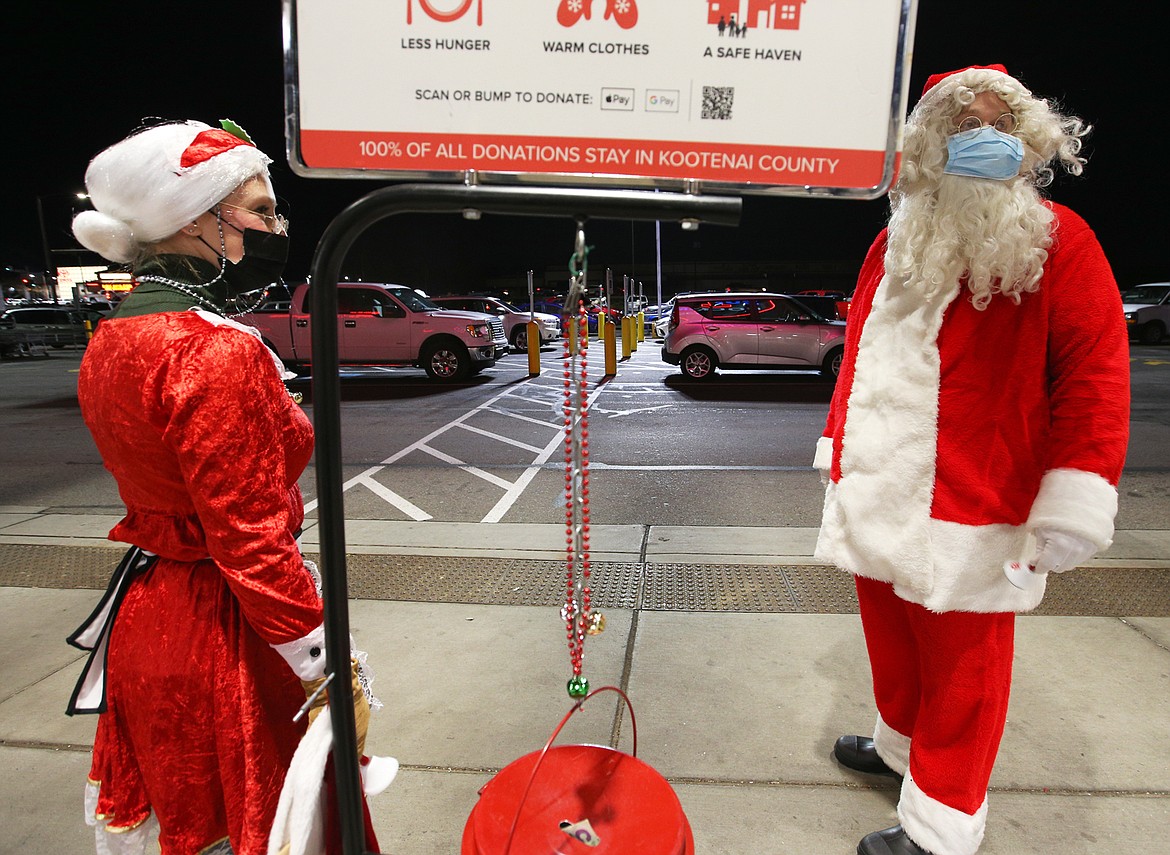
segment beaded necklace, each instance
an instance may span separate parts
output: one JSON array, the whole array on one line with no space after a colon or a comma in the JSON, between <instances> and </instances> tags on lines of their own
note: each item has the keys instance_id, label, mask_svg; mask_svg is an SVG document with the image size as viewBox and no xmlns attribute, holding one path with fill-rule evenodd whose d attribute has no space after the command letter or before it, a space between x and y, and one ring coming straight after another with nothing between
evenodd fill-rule
<instances>
[{"instance_id":1,"label":"beaded necklace","mask_svg":"<svg viewBox=\"0 0 1170 855\"><path fill-rule=\"evenodd\" d=\"M238 303L243 294L230 298L226 298L223 307L199 293L186 283L156 274L147 274L136 278L140 282L151 282L159 284L190 297L203 307L224 317L233 318L249 314L261 305L266 295L266 289L259 289L257 297L253 303L238 311L228 312L228 303ZM217 207L216 212L217 227L220 243L220 270L218 275L200 286L205 288L223 279L226 269L226 243L219 212Z\"/></svg>"},{"instance_id":2,"label":"beaded necklace","mask_svg":"<svg viewBox=\"0 0 1170 855\"><path fill-rule=\"evenodd\" d=\"M575 252L570 262L570 287L564 310L564 319L568 328L564 337L563 372L564 399L563 404L565 479L564 499L566 531L565 601L560 613L565 625L570 658L571 674L565 687L573 700L583 700L589 693L589 682L583 671L586 635L596 635L605 629L605 616L593 609L591 585L588 412L587 382L588 316L584 299L587 250L583 230L579 225Z\"/></svg>"},{"instance_id":3,"label":"beaded necklace","mask_svg":"<svg viewBox=\"0 0 1170 855\"><path fill-rule=\"evenodd\" d=\"M203 307L225 317L239 317L252 312L261 305L265 297L265 289L260 289L257 297L253 303L238 311L232 312L227 312L227 305L221 306L201 295L191 287L182 282L155 274L147 274L136 278L140 282L150 282L159 284L190 297ZM217 277L204 284L204 287L217 281L221 277ZM240 298L229 298L233 303Z\"/></svg>"}]
</instances>

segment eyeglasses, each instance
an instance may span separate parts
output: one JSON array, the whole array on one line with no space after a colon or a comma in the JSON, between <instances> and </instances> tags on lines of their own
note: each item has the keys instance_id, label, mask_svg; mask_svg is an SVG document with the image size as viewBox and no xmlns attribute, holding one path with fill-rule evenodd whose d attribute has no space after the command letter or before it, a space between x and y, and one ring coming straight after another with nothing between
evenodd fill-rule
<instances>
[{"instance_id":1,"label":"eyeglasses","mask_svg":"<svg viewBox=\"0 0 1170 855\"><path fill-rule=\"evenodd\" d=\"M289 220L284 216L280 214L267 214L257 211L223 202L219 202L219 207L224 208L229 208L247 213L262 219L271 233L279 235L287 235L289 228Z\"/></svg>"},{"instance_id":2,"label":"eyeglasses","mask_svg":"<svg viewBox=\"0 0 1170 855\"><path fill-rule=\"evenodd\" d=\"M995 130L1005 134L1012 134L1018 127L1018 121L1012 112L1005 112L997 117L991 125ZM986 124L977 116L967 116L957 126L958 133L967 132L980 129Z\"/></svg>"}]
</instances>

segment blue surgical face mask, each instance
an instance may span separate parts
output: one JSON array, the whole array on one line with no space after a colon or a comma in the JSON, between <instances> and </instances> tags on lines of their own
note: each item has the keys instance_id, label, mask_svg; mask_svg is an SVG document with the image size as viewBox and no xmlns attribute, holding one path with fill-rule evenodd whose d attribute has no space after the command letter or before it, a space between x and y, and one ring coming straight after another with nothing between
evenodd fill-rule
<instances>
[{"instance_id":1,"label":"blue surgical face mask","mask_svg":"<svg viewBox=\"0 0 1170 855\"><path fill-rule=\"evenodd\" d=\"M986 125L978 129L956 133L947 138L948 160L943 171L948 174L996 180L1006 180L1016 176L1023 161L1023 144L1017 137L997 131L993 127Z\"/></svg>"}]
</instances>

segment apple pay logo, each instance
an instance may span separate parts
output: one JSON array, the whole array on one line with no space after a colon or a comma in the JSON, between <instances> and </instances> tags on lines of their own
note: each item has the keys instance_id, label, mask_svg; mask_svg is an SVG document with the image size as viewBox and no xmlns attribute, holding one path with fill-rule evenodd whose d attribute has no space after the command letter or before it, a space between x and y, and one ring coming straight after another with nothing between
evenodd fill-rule
<instances>
[{"instance_id":1,"label":"apple pay logo","mask_svg":"<svg viewBox=\"0 0 1170 855\"><path fill-rule=\"evenodd\" d=\"M650 112L679 112L679 90L647 89L646 94L645 111Z\"/></svg>"},{"instance_id":2,"label":"apple pay logo","mask_svg":"<svg viewBox=\"0 0 1170 855\"><path fill-rule=\"evenodd\" d=\"M602 88L601 93L601 110L615 110L632 111L634 107L634 98L635 90L631 88Z\"/></svg>"}]
</instances>

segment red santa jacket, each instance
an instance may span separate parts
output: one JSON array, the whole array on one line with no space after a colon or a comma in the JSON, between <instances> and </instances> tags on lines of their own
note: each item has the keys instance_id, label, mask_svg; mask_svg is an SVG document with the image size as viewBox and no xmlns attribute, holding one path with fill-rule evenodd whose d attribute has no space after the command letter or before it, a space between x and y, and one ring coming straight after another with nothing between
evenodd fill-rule
<instances>
[{"instance_id":1,"label":"red santa jacket","mask_svg":"<svg viewBox=\"0 0 1170 855\"><path fill-rule=\"evenodd\" d=\"M816 557L856 574L891 582L900 597L936 611L1022 611L1036 607L1044 592L1014 589L1001 573L1004 560L1032 557L1034 529L1055 528L1083 536L1103 550L1110 544L1117 507L1117 486L1127 445L1129 414L1129 351L1118 289L1099 242L1082 217L1055 203L1054 239L1038 292L1023 295L1019 305L998 294L984 311L976 309L961 284L932 297L894 284L883 273L887 233L878 236L865 259L850 312L845 358L814 465L830 472Z\"/></svg>"},{"instance_id":2,"label":"red santa jacket","mask_svg":"<svg viewBox=\"0 0 1170 855\"><path fill-rule=\"evenodd\" d=\"M259 637L278 649L303 678L317 675L323 659L314 660L300 649L321 641L322 606L293 535L303 522L302 498L297 482L313 451L313 429L303 412L291 401L268 351L256 338L227 324L210 323L205 312L189 311L104 320L89 346L81 367L78 392L83 417L126 505L126 515L110 533L110 539L134 544L165 558L182 561L214 560Z\"/></svg>"}]
</instances>

